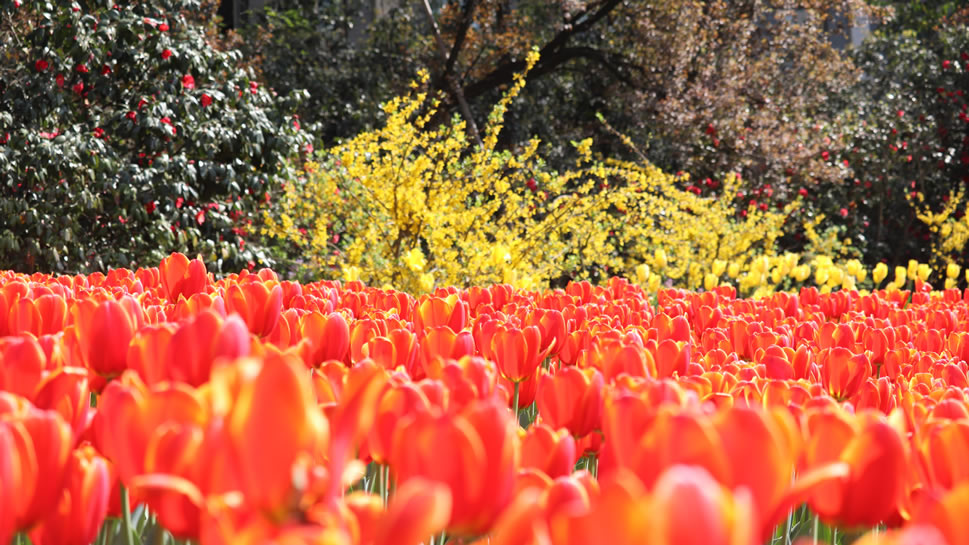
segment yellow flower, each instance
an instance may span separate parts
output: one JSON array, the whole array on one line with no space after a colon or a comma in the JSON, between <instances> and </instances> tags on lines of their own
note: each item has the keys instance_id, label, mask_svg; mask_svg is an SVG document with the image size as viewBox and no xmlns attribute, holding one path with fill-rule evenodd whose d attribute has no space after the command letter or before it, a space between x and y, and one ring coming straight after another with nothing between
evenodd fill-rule
<instances>
[{"instance_id":1,"label":"yellow flower","mask_svg":"<svg viewBox=\"0 0 969 545\"><path fill-rule=\"evenodd\" d=\"M895 271L895 278L894 282L897 286L896 285L896 289L904 284L907 278L907 271L905 267L900 266L896 266ZM913 275L914 278L914 272Z\"/></svg>"},{"instance_id":2,"label":"yellow flower","mask_svg":"<svg viewBox=\"0 0 969 545\"><path fill-rule=\"evenodd\" d=\"M650 269L648 264L642 263L635 268L635 272L637 280L640 285L644 285L650 276Z\"/></svg>"},{"instance_id":3,"label":"yellow flower","mask_svg":"<svg viewBox=\"0 0 969 545\"><path fill-rule=\"evenodd\" d=\"M668 259L665 251L661 248L657 248L654 252L654 257L655 263L657 268L665 268L668 263Z\"/></svg>"},{"instance_id":4,"label":"yellow flower","mask_svg":"<svg viewBox=\"0 0 969 545\"><path fill-rule=\"evenodd\" d=\"M422 273L419 278L419 283L421 290L425 292L429 292L433 290L435 284L433 275L430 273Z\"/></svg>"},{"instance_id":5,"label":"yellow flower","mask_svg":"<svg viewBox=\"0 0 969 545\"><path fill-rule=\"evenodd\" d=\"M919 264L917 268L917 274L919 279L924 282L928 279L931 274L932 270L928 264Z\"/></svg>"},{"instance_id":6,"label":"yellow flower","mask_svg":"<svg viewBox=\"0 0 969 545\"><path fill-rule=\"evenodd\" d=\"M888 273L888 266L884 263L878 263L874 268L872 272L872 279L876 287L885 279Z\"/></svg>"},{"instance_id":7,"label":"yellow flower","mask_svg":"<svg viewBox=\"0 0 969 545\"><path fill-rule=\"evenodd\" d=\"M818 286L822 286L826 284L829 278L829 268L818 268L815 273L815 282Z\"/></svg>"},{"instance_id":8,"label":"yellow flower","mask_svg":"<svg viewBox=\"0 0 969 545\"><path fill-rule=\"evenodd\" d=\"M408 269L414 272L419 272L423 271L426 264L426 259L422 251L418 248L413 248L404 255L403 260Z\"/></svg>"},{"instance_id":9,"label":"yellow flower","mask_svg":"<svg viewBox=\"0 0 969 545\"><path fill-rule=\"evenodd\" d=\"M711 271L714 275L718 277L723 274L727 267L727 262L723 260L719 259L715 259L712 264Z\"/></svg>"},{"instance_id":10,"label":"yellow flower","mask_svg":"<svg viewBox=\"0 0 969 545\"><path fill-rule=\"evenodd\" d=\"M712 290L713 288L717 286L718 280L718 276L711 273L706 273L704 277L704 289L708 291Z\"/></svg>"},{"instance_id":11,"label":"yellow flower","mask_svg":"<svg viewBox=\"0 0 969 545\"><path fill-rule=\"evenodd\" d=\"M347 282L356 281L360 279L361 269L356 266L350 265L348 266L344 266L342 270L344 281Z\"/></svg>"},{"instance_id":12,"label":"yellow flower","mask_svg":"<svg viewBox=\"0 0 969 545\"><path fill-rule=\"evenodd\" d=\"M952 279L957 279L959 275L960 271L960 266L955 263L949 263L946 268L946 274L947 278Z\"/></svg>"},{"instance_id":13,"label":"yellow flower","mask_svg":"<svg viewBox=\"0 0 969 545\"><path fill-rule=\"evenodd\" d=\"M794 277L797 282L802 283L808 279L811 274L811 270L810 266L806 264L796 266L793 270L792 273Z\"/></svg>"},{"instance_id":14,"label":"yellow flower","mask_svg":"<svg viewBox=\"0 0 969 545\"><path fill-rule=\"evenodd\" d=\"M780 267L776 267L772 269L770 276L772 283L777 284L782 280L783 276L783 272Z\"/></svg>"},{"instance_id":15,"label":"yellow flower","mask_svg":"<svg viewBox=\"0 0 969 545\"><path fill-rule=\"evenodd\" d=\"M854 290L856 286L855 281L855 277L846 274L843 278L841 284L841 290Z\"/></svg>"},{"instance_id":16,"label":"yellow flower","mask_svg":"<svg viewBox=\"0 0 969 545\"><path fill-rule=\"evenodd\" d=\"M736 279L740 273L740 264L736 262L731 262L727 269L727 274L731 279Z\"/></svg>"},{"instance_id":17,"label":"yellow flower","mask_svg":"<svg viewBox=\"0 0 969 545\"><path fill-rule=\"evenodd\" d=\"M656 292L660 289L661 285L661 276L653 274L649 277L647 289L652 292Z\"/></svg>"},{"instance_id":18,"label":"yellow flower","mask_svg":"<svg viewBox=\"0 0 969 545\"><path fill-rule=\"evenodd\" d=\"M917 277L919 264L917 260L909 260L908 263L906 272L907 274L907 278L913 280Z\"/></svg>"},{"instance_id":19,"label":"yellow flower","mask_svg":"<svg viewBox=\"0 0 969 545\"><path fill-rule=\"evenodd\" d=\"M828 282L833 285L838 285L842 284L844 276L846 276L840 268L836 267L831 267L829 270L829 277Z\"/></svg>"},{"instance_id":20,"label":"yellow flower","mask_svg":"<svg viewBox=\"0 0 969 545\"><path fill-rule=\"evenodd\" d=\"M953 289L957 287L957 282L959 281L955 278L953 278L949 277L951 278L946 278L945 281L944 285L945 289Z\"/></svg>"}]
</instances>

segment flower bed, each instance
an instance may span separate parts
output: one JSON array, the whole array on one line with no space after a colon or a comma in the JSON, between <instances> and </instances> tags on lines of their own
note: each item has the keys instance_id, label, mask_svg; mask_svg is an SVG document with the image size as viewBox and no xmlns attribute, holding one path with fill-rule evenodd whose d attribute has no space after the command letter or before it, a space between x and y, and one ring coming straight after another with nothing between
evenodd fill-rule
<instances>
[{"instance_id":1,"label":"flower bed","mask_svg":"<svg viewBox=\"0 0 969 545\"><path fill-rule=\"evenodd\" d=\"M352 282L288 283L268 269L214 280L202 262L175 253L155 268L77 276L0 274L0 543L30 539L35 544L150 541L162 533L208 543L443 544L781 543L800 537L845 543L858 536L867 543L966 543L969 527L962 510L969 500L967 376L969 353L969 297L956 290L822 293L813 288L740 300L730 286L704 292L661 290L654 296L618 277L601 286L576 282L560 290L524 291L505 285L447 288L420 297Z\"/></svg>"}]
</instances>

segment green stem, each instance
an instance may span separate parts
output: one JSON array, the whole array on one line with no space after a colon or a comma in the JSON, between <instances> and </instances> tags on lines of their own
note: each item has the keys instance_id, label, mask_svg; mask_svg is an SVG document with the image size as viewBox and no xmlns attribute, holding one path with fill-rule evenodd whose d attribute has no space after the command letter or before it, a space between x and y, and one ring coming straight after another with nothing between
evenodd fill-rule
<instances>
[{"instance_id":1,"label":"green stem","mask_svg":"<svg viewBox=\"0 0 969 545\"><path fill-rule=\"evenodd\" d=\"M819 536L819 519L818 515L814 515L813 536L813 545L817 545Z\"/></svg>"},{"instance_id":2,"label":"green stem","mask_svg":"<svg viewBox=\"0 0 969 545\"><path fill-rule=\"evenodd\" d=\"M515 382L514 384L513 405L516 427L520 426L519 417L519 408L520 382Z\"/></svg>"},{"instance_id":3,"label":"green stem","mask_svg":"<svg viewBox=\"0 0 969 545\"><path fill-rule=\"evenodd\" d=\"M382 490L381 488L383 503L385 507L389 504L390 482L390 470L389 465L384 465L382 468L382 480L381 478Z\"/></svg>"},{"instance_id":4,"label":"green stem","mask_svg":"<svg viewBox=\"0 0 969 545\"><path fill-rule=\"evenodd\" d=\"M122 527L122 531L124 535L125 545L135 545L134 535L132 530L129 495L126 487L121 483L121 489Z\"/></svg>"}]
</instances>

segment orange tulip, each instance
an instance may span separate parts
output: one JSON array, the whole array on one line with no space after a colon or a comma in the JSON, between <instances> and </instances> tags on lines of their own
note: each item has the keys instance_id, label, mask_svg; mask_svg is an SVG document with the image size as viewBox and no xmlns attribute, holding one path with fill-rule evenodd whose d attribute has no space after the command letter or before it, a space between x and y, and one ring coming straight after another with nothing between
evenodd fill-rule
<instances>
[{"instance_id":1,"label":"orange tulip","mask_svg":"<svg viewBox=\"0 0 969 545\"><path fill-rule=\"evenodd\" d=\"M544 421L556 428L567 428L575 438L581 438L601 427L603 377L596 369L579 369L575 367L564 367L552 374L543 376L540 381L536 400L539 413Z\"/></svg>"},{"instance_id":2,"label":"orange tulip","mask_svg":"<svg viewBox=\"0 0 969 545\"><path fill-rule=\"evenodd\" d=\"M0 428L4 428L13 447L3 452L3 458L9 458L13 469L7 480L15 496L11 504L16 530L26 530L42 519L57 502L61 492L66 468L71 451L72 439L70 428L56 412L37 409L25 399L0 391Z\"/></svg>"},{"instance_id":3,"label":"orange tulip","mask_svg":"<svg viewBox=\"0 0 969 545\"><path fill-rule=\"evenodd\" d=\"M505 326L497 328L491 339L491 350L494 360L503 376L513 382L520 382L533 375L547 354L541 351L541 333L537 326L531 326L521 329Z\"/></svg>"},{"instance_id":4,"label":"orange tulip","mask_svg":"<svg viewBox=\"0 0 969 545\"><path fill-rule=\"evenodd\" d=\"M884 532L871 532L856 541L852 545L950 545L940 531L933 526L922 524L917 525L909 525L900 530Z\"/></svg>"},{"instance_id":5,"label":"orange tulip","mask_svg":"<svg viewBox=\"0 0 969 545\"><path fill-rule=\"evenodd\" d=\"M323 455L328 441L328 426L317 406L310 380L305 368L296 358L284 356L267 356L265 360L245 359L215 369L210 384L217 413L225 426L207 438L206 448L211 455L202 471L205 483L200 488L207 493L241 492L247 507L269 513L277 520L285 519L299 497L299 484L308 482L309 461Z\"/></svg>"},{"instance_id":6,"label":"orange tulip","mask_svg":"<svg viewBox=\"0 0 969 545\"><path fill-rule=\"evenodd\" d=\"M867 356L863 353L854 354L849 349L839 346L823 349L818 353L818 361L821 371L822 383L833 398L840 399L846 399L854 395L865 381L871 376L872 370Z\"/></svg>"},{"instance_id":7,"label":"orange tulip","mask_svg":"<svg viewBox=\"0 0 969 545\"><path fill-rule=\"evenodd\" d=\"M71 311L74 318L74 328L80 352L87 367L97 375L109 379L121 374L126 368L126 358L129 344L134 334L144 322L143 312L137 302L128 296L119 301L109 300L99 303L89 300L80 300L76 302Z\"/></svg>"},{"instance_id":8,"label":"orange tulip","mask_svg":"<svg viewBox=\"0 0 969 545\"><path fill-rule=\"evenodd\" d=\"M424 336L420 339L419 354L423 372L416 375L412 373L412 378L417 380L426 375L431 378L440 378L441 369L443 365L443 360L452 359L457 359L474 354L475 341L471 332L467 331L456 332L447 326L436 326L424 330Z\"/></svg>"},{"instance_id":9,"label":"orange tulip","mask_svg":"<svg viewBox=\"0 0 969 545\"><path fill-rule=\"evenodd\" d=\"M257 281L250 281L239 284L232 284L226 289L225 298L227 312L239 314L247 326L248 330L259 337L267 336L273 331L279 319L282 309L283 290L278 283L269 284Z\"/></svg>"},{"instance_id":10,"label":"orange tulip","mask_svg":"<svg viewBox=\"0 0 969 545\"><path fill-rule=\"evenodd\" d=\"M39 408L58 412L71 427L73 440L71 445L77 445L90 426L96 411L91 407L88 375L85 369L67 367L59 369L48 375L38 387L34 400L35 405Z\"/></svg>"},{"instance_id":11,"label":"orange tulip","mask_svg":"<svg viewBox=\"0 0 969 545\"><path fill-rule=\"evenodd\" d=\"M5 391L19 395L33 400L34 394L44 375L47 364L47 359L41 346L33 336L26 335L18 337L0 337L0 391Z\"/></svg>"},{"instance_id":12,"label":"orange tulip","mask_svg":"<svg viewBox=\"0 0 969 545\"><path fill-rule=\"evenodd\" d=\"M0 458L0 543L10 543L13 535L16 530L16 504L23 499L19 497L23 476L20 470L21 462L14 430L4 422L0 421L0 452L5 453Z\"/></svg>"},{"instance_id":13,"label":"orange tulip","mask_svg":"<svg viewBox=\"0 0 969 545\"><path fill-rule=\"evenodd\" d=\"M32 543L39 545L86 545L93 542L107 514L109 500L114 483L107 461L96 453L93 447L86 446L72 452L68 463L65 486L59 501L47 507L47 514L39 524L29 534Z\"/></svg>"},{"instance_id":14,"label":"orange tulip","mask_svg":"<svg viewBox=\"0 0 969 545\"><path fill-rule=\"evenodd\" d=\"M807 467L817 467L823 463L840 462L847 466L847 473L836 480L817 487L812 494L809 503L822 520L853 526L859 525L872 526L888 518L894 514L904 494L907 476L908 453L900 433L880 413L866 412L847 420L842 416L827 411L811 414L808 418L809 440L806 452Z\"/></svg>"},{"instance_id":15,"label":"orange tulip","mask_svg":"<svg viewBox=\"0 0 969 545\"><path fill-rule=\"evenodd\" d=\"M515 427L510 412L495 398L473 401L457 414L434 415L426 413L413 415L400 427L394 441L391 458L391 467L403 487L411 479L419 477L446 485L450 490L452 498L452 510L447 530L449 534L468 536L484 534L489 530L503 509L511 502L519 456Z\"/></svg>"},{"instance_id":16,"label":"orange tulip","mask_svg":"<svg viewBox=\"0 0 969 545\"><path fill-rule=\"evenodd\" d=\"M300 328L302 338L309 340L308 351L304 359L308 365L316 366L325 361L332 360L344 362L349 352L350 340L349 326L341 313L333 313L326 315L319 312L313 312L302 317Z\"/></svg>"},{"instance_id":17,"label":"orange tulip","mask_svg":"<svg viewBox=\"0 0 969 545\"><path fill-rule=\"evenodd\" d=\"M917 524L931 525L939 530L950 545L969 543L969 522L965 515L967 506L969 506L969 483L964 483L952 490L944 493L928 495L917 507L913 522Z\"/></svg>"},{"instance_id":18,"label":"orange tulip","mask_svg":"<svg viewBox=\"0 0 969 545\"><path fill-rule=\"evenodd\" d=\"M386 513L379 523L373 543L377 545L420 545L428 538L443 530L451 519L452 503L450 490L446 485L416 477L404 483L395 493Z\"/></svg>"},{"instance_id":19,"label":"orange tulip","mask_svg":"<svg viewBox=\"0 0 969 545\"><path fill-rule=\"evenodd\" d=\"M660 477L652 491L649 510L652 523L646 535L645 542L654 544L687 545L753 545L758 542L757 519L751 498L741 490L732 495L703 469L689 466L673 466Z\"/></svg>"},{"instance_id":20,"label":"orange tulip","mask_svg":"<svg viewBox=\"0 0 969 545\"><path fill-rule=\"evenodd\" d=\"M433 327L447 326L453 331L460 331L468 325L469 307L467 303L461 300L455 295L450 295L446 297L425 296L420 299L415 309L414 322L415 329L420 337L421 332Z\"/></svg>"},{"instance_id":21,"label":"orange tulip","mask_svg":"<svg viewBox=\"0 0 969 545\"><path fill-rule=\"evenodd\" d=\"M550 427L540 422L532 425L527 430L520 430L521 442L521 467L526 468L534 468L542 471L550 477L554 478L571 474L578 457L575 440L566 429L554 430Z\"/></svg>"},{"instance_id":22,"label":"orange tulip","mask_svg":"<svg viewBox=\"0 0 969 545\"><path fill-rule=\"evenodd\" d=\"M161 282L165 295L170 302L176 302L182 297L187 298L197 293L204 292L208 285L208 277L204 263L198 258L190 261L186 256L180 253L174 253L162 260L159 267Z\"/></svg>"}]
</instances>

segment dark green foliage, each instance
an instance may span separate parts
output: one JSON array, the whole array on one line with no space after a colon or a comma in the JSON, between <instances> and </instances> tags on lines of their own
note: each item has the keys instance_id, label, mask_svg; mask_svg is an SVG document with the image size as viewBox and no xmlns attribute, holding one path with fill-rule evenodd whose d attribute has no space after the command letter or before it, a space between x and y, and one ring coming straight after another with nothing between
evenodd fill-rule
<instances>
[{"instance_id":1,"label":"dark green foliage","mask_svg":"<svg viewBox=\"0 0 969 545\"><path fill-rule=\"evenodd\" d=\"M5 25L0 35L5 56L0 66L0 269L60 271L85 271L153 264L172 251L198 254L215 267L237 270L251 262L267 262L266 252L252 236L261 205L271 199L286 158L295 157L309 140L292 115L297 95L281 99L256 81L250 71L240 68L242 53L216 50L207 40L197 0L155 0L140 2L23 3L3 0L0 9Z\"/></svg>"}]
</instances>

